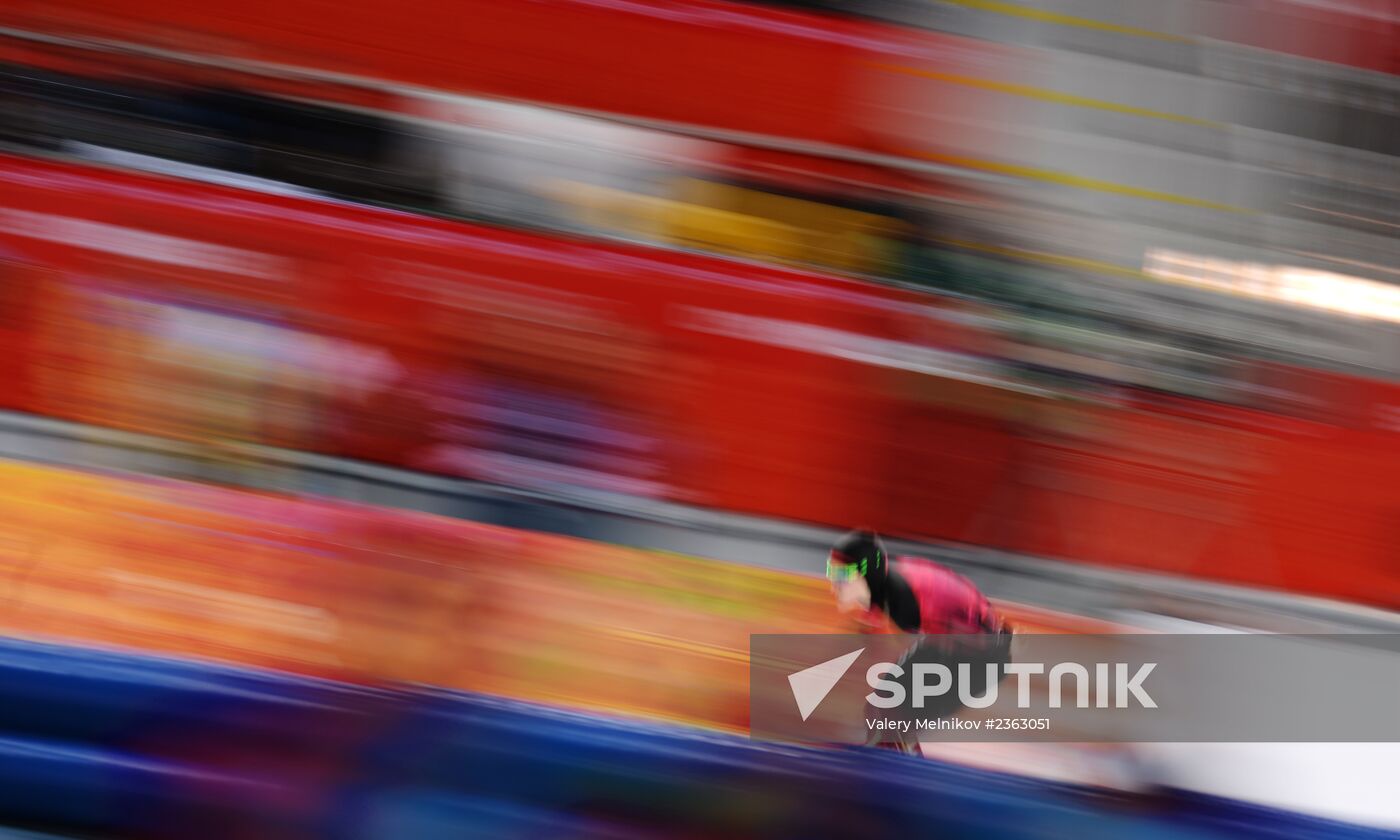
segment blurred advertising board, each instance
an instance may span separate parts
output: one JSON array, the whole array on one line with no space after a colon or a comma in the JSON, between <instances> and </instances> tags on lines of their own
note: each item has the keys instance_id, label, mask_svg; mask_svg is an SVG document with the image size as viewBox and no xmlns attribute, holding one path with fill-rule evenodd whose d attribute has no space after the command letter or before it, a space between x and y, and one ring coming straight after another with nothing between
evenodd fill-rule
<instances>
[{"instance_id":1,"label":"blurred advertising board","mask_svg":"<svg viewBox=\"0 0 1400 840\"><path fill-rule=\"evenodd\" d=\"M867 409L899 402L890 374L962 378L987 391L1009 386L993 359L994 335L959 321L957 304L837 278L658 251L598 245L424 219L378 210L13 160L0 225L15 295L12 318L19 386L6 396L12 408L194 441L252 441L545 489L586 489L649 495L821 521L859 520L879 513L878 474L851 477L846 464L875 460L892 414Z\"/></svg>"},{"instance_id":2,"label":"blurred advertising board","mask_svg":"<svg viewBox=\"0 0 1400 840\"><path fill-rule=\"evenodd\" d=\"M1398 602L1392 562L1400 454L1395 441L1395 386L1384 380L1275 363L1218 364L1210 351L1175 353L1178 380L1217 374L1229 386L1173 398L1148 344L1126 358L1094 336L1079 361L1102 357L1101 395L1029 386L1015 374L1019 361L997 318L973 304L832 276L688 254L509 231L338 203L7 158L0 165L0 268L6 279L0 330L11 385L0 397L5 408L180 439L216 453L230 442L253 442L549 491L622 493L839 526L862 522L892 533L983 544L1109 565L1182 573L1384 604ZM1145 524L1188 544L1143 539Z\"/></svg>"}]
</instances>

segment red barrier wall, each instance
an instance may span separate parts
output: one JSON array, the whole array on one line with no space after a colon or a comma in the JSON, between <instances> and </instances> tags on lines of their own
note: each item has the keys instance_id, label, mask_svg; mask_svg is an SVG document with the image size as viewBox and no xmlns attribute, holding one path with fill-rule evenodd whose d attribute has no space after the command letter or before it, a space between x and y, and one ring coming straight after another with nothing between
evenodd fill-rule
<instances>
[{"instance_id":1,"label":"red barrier wall","mask_svg":"<svg viewBox=\"0 0 1400 840\"><path fill-rule=\"evenodd\" d=\"M1002 47L985 42L853 19L714 0L467 0L419 2L409 10L374 2L346 4L252 0L238 4L166 3L159 0L12 0L0 8L0 24L40 32L99 37L205 55L268 62L456 92L525 100L903 154L913 142L924 152L936 152L940 139L896 125L912 109L958 113L970 107L966 90L921 80L913 90L878 68L895 64L924 73L980 76ZM1278 2L1204 12L1185 5L1176 12L1182 24L1197 27L1202 36L1390 73L1396 72L1395 24L1379 11ZM996 101L979 96L975 116L985 119ZM939 122L943 134L957 121Z\"/></svg>"},{"instance_id":2,"label":"red barrier wall","mask_svg":"<svg viewBox=\"0 0 1400 840\"><path fill-rule=\"evenodd\" d=\"M898 417L871 364L850 357L856 342L899 337L909 329L905 294L835 278L655 251L593 245L413 217L403 214L9 159L0 168L0 244L10 256L7 273L32 285L15 303L9 340L15 385L0 397L8 407L193 440L250 440L511 483L570 485L662 496L764 514L831 522L883 519L881 453ZM971 341L950 331L924 338L956 345ZM952 453L963 444L949 437L934 447Z\"/></svg>"},{"instance_id":3,"label":"red barrier wall","mask_svg":"<svg viewBox=\"0 0 1400 840\"><path fill-rule=\"evenodd\" d=\"M1368 397L1352 423L1327 423L1192 403L1119 408L1059 407L1046 412L1020 442L999 524L1002 543L1015 550L1125 568L1161 572L1324 595L1391 606L1400 605L1400 482L1400 436L1378 422L1400 404L1400 388L1383 383L1352 380Z\"/></svg>"},{"instance_id":4,"label":"red barrier wall","mask_svg":"<svg viewBox=\"0 0 1400 840\"><path fill-rule=\"evenodd\" d=\"M182 50L283 63L447 90L523 99L775 135L860 145L849 112L852 76L875 44L899 39L876 26L719 2L608 2L485 0L417 3L410 12L374 4L285 3L254 0L234 8L191 4L175 7L150 0L116 3L11 3L0 20L45 31L97 34Z\"/></svg>"},{"instance_id":5,"label":"red barrier wall","mask_svg":"<svg viewBox=\"0 0 1400 840\"><path fill-rule=\"evenodd\" d=\"M760 514L841 525L863 522L897 533L981 543L1109 565L1181 573L1396 606L1400 601L1395 549L1400 545L1400 392L1385 383L1330 377L1330 415L1306 420L1195 403L1080 407L929 373L900 354L942 349L958 364L997 350L993 339L912 315L909 303L942 305L936 299L819 275L664 252L584 243L413 217L406 214L0 157L0 265L7 294L0 317L5 407L198 441L251 440L526 486L570 486L644 494Z\"/></svg>"}]
</instances>

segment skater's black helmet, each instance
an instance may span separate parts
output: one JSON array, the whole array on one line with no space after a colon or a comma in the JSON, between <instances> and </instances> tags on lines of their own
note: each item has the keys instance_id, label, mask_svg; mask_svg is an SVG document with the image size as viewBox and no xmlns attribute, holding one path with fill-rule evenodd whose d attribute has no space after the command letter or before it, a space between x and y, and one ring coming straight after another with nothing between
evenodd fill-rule
<instances>
[{"instance_id":1,"label":"skater's black helmet","mask_svg":"<svg viewBox=\"0 0 1400 840\"><path fill-rule=\"evenodd\" d=\"M833 580L849 579L857 576L866 578L874 590L878 581L882 581L887 573L888 558L884 543L874 531L866 529L856 529L842 536L833 546L827 559L827 576Z\"/></svg>"}]
</instances>

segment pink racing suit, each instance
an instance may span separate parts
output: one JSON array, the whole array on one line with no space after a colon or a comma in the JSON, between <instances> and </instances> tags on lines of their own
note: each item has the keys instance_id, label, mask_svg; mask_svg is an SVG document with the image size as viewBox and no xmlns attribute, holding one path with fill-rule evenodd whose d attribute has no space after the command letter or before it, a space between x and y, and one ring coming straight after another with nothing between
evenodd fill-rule
<instances>
[{"instance_id":1,"label":"pink racing suit","mask_svg":"<svg viewBox=\"0 0 1400 840\"><path fill-rule=\"evenodd\" d=\"M929 634L995 634L1002 631L1004 624L998 612L970 580L946 567L927 559L913 556L896 556L891 564L890 573L905 582L917 605L918 629L904 627L906 632ZM873 606L858 618L864 629L875 631L883 630L892 619L881 607Z\"/></svg>"}]
</instances>

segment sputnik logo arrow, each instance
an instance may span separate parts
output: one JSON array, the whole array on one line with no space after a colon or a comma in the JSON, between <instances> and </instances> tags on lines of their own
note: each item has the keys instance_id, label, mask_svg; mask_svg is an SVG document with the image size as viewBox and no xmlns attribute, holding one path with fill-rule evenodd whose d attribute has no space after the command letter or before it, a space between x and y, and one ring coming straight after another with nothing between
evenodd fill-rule
<instances>
[{"instance_id":1,"label":"sputnik logo arrow","mask_svg":"<svg viewBox=\"0 0 1400 840\"><path fill-rule=\"evenodd\" d=\"M862 648L789 675L788 680L799 711L804 722L811 714L825 698L865 649Z\"/></svg>"}]
</instances>

